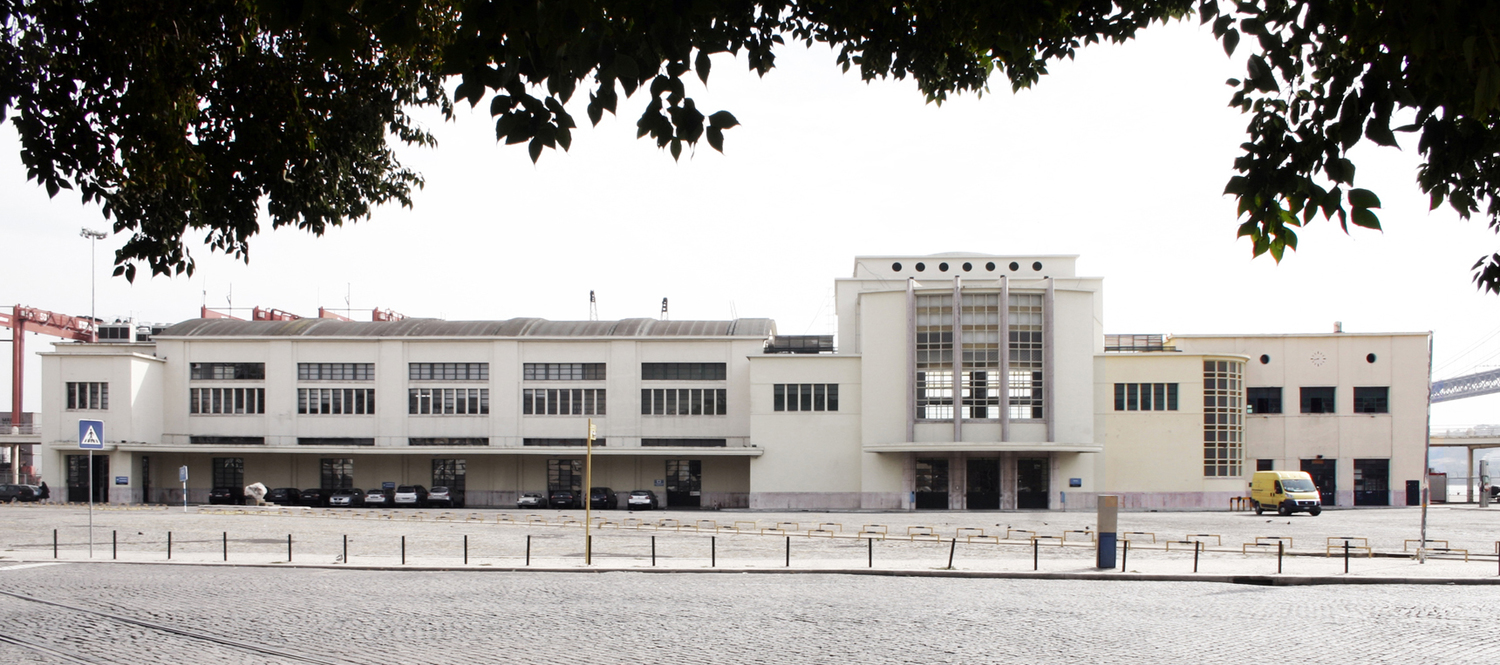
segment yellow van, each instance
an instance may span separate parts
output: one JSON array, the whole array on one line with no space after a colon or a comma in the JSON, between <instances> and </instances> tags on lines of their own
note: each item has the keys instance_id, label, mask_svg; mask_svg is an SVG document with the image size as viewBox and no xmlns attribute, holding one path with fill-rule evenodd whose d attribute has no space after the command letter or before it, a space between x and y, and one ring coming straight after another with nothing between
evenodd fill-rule
<instances>
[{"instance_id":1,"label":"yellow van","mask_svg":"<svg viewBox=\"0 0 1500 665\"><path fill-rule=\"evenodd\" d=\"M1274 507L1279 515L1285 516L1297 512L1306 512L1313 516L1319 515L1322 509L1320 495L1309 474L1302 471L1258 471L1254 475L1250 484L1252 501L1257 516Z\"/></svg>"}]
</instances>

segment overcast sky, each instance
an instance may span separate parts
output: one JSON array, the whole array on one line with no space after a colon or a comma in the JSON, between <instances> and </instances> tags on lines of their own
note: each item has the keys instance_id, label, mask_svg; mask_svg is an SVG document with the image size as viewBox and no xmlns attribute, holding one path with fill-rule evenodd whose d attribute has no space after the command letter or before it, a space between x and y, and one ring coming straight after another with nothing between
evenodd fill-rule
<instances>
[{"instance_id":1,"label":"overcast sky","mask_svg":"<svg viewBox=\"0 0 1500 665\"><path fill-rule=\"evenodd\" d=\"M730 109L743 124L727 133L725 156L703 144L677 162L634 134L642 96L622 103L621 116L575 130L571 153L549 151L533 166L522 146L496 146L486 103L454 123L430 118L439 148L402 150L402 159L427 177L410 210L394 206L319 239L289 229L254 238L249 266L194 245L199 270L193 278L139 277L134 285L108 275L120 236L99 242L97 315L169 323L195 317L203 304L272 307L311 317L325 307L383 308L418 317L586 319L590 289L598 293L600 318L654 317L666 296L674 319L774 318L783 334L832 333L832 279L851 274L854 256L945 252L1078 254L1080 273L1105 277L1105 328L1112 333L1239 333L1328 332L1338 320L1351 332L1434 331L1438 377L1500 365L1500 300L1475 291L1469 266L1500 246L1483 221L1462 222L1449 208L1430 212L1416 185L1414 140L1406 152L1365 146L1356 152L1357 184L1381 196L1384 231L1341 232L1336 223L1315 222L1280 266L1266 257L1252 260L1249 241L1236 239L1235 203L1221 193L1245 135L1246 117L1228 107L1227 78L1243 75L1243 61L1229 58L1196 21L1151 28L1130 44L1087 46L1075 61L1057 64L1036 88L1014 95L1000 78L991 93L927 105L911 81L864 83L838 70L828 50L783 49L775 71L760 80L727 54L716 57L709 89L688 87L704 112ZM90 311L90 247L79 228L108 229L96 206L82 206L70 191L52 199L26 178L9 124L0 133L0 213L8 248L3 266L6 301L78 315ZM1500 394L1434 406L1435 427L1500 422ZM28 359L26 410L38 409L39 362ZM48 349L51 338L33 337L27 351ZM587 125L580 90L572 112Z\"/></svg>"}]
</instances>

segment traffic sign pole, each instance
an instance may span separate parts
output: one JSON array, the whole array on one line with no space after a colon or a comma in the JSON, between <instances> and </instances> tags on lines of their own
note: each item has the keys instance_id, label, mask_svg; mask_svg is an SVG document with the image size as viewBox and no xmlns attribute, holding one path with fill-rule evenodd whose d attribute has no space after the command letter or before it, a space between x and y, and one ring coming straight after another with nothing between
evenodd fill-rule
<instances>
[{"instance_id":1,"label":"traffic sign pole","mask_svg":"<svg viewBox=\"0 0 1500 665\"><path fill-rule=\"evenodd\" d=\"M92 560L93 552L93 528L92 515L94 488L93 481L93 451L102 449L104 440L103 427L104 423L100 420L78 420L79 430L78 444L80 449L85 449L89 450L88 467L88 481L87 486L89 507L88 508L88 530L89 556Z\"/></svg>"}]
</instances>

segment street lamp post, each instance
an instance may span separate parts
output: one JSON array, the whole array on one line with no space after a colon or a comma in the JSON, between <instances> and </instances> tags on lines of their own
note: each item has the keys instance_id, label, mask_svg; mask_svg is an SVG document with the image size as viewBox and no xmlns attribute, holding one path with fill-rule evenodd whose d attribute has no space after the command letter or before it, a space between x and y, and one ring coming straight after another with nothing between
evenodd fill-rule
<instances>
[{"instance_id":1,"label":"street lamp post","mask_svg":"<svg viewBox=\"0 0 1500 665\"><path fill-rule=\"evenodd\" d=\"M104 239L109 235L105 232L93 230L86 227L81 229L80 236L91 240L91 308L90 312L91 328L91 341L97 343L98 338L97 331L98 326L95 314L96 276L96 241Z\"/></svg>"}]
</instances>

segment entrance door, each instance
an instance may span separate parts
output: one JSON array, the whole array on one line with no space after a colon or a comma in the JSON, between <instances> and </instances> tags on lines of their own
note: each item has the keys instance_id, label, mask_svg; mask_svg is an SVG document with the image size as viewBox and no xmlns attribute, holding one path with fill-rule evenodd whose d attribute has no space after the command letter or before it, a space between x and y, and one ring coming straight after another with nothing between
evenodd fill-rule
<instances>
[{"instance_id":1,"label":"entrance door","mask_svg":"<svg viewBox=\"0 0 1500 665\"><path fill-rule=\"evenodd\" d=\"M1336 476L1336 459L1302 459L1301 464L1301 469L1309 474L1314 484L1319 490L1321 502L1325 506L1336 506L1337 489Z\"/></svg>"},{"instance_id":2,"label":"entrance door","mask_svg":"<svg viewBox=\"0 0 1500 665\"><path fill-rule=\"evenodd\" d=\"M681 508L686 507L695 508L701 506L701 460L667 460L665 482L668 508Z\"/></svg>"},{"instance_id":3,"label":"entrance door","mask_svg":"<svg viewBox=\"0 0 1500 665\"><path fill-rule=\"evenodd\" d=\"M998 510L1000 506L1000 470L999 459L968 459L967 464L967 483L966 508L973 510Z\"/></svg>"},{"instance_id":4,"label":"entrance door","mask_svg":"<svg viewBox=\"0 0 1500 665\"><path fill-rule=\"evenodd\" d=\"M1389 459L1355 459L1354 464L1354 506L1389 506Z\"/></svg>"},{"instance_id":5,"label":"entrance door","mask_svg":"<svg viewBox=\"0 0 1500 665\"><path fill-rule=\"evenodd\" d=\"M948 492L949 488L949 459L917 459L916 463L915 476L915 508L921 510L945 510L949 508Z\"/></svg>"},{"instance_id":6,"label":"entrance door","mask_svg":"<svg viewBox=\"0 0 1500 665\"><path fill-rule=\"evenodd\" d=\"M148 504L152 502L151 491L151 477L150 460L149 456L140 456L141 464L140 481L142 489L141 502Z\"/></svg>"},{"instance_id":7,"label":"entrance door","mask_svg":"<svg viewBox=\"0 0 1500 665\"><path fill-rule=\"evenodd\" d=\"M1050 488L1049 483L1049 460L1043 459L1019 459L1017 473L1017 509L1048 509Z\"/></svg>"},{"instance_id":8,"label":"entrance door","mask_svg":"<svg viewBox=\"0 0 1500 665\"><path fill-rule=\"evenodd\" d=\"M67 455L67 502L89 502L89 455L84 455ZM93 502L104 503L108 501L109 491L109 457L95 454L93 461Z\"/></svg>"}]
</instances>

